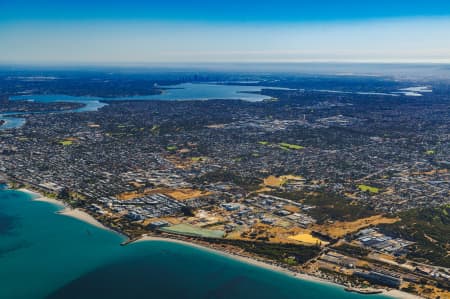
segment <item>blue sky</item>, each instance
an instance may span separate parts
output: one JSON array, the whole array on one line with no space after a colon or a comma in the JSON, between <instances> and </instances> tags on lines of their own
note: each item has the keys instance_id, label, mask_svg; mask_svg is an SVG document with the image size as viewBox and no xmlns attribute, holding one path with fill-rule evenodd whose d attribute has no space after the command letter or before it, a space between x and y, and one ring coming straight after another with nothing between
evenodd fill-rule
<instances>
[{"instance_id":1,"label":"blue sky","mask_svg":"<svg viewBox=\"0 0 450 299\"><path fill-rule=\"evenodd\" d=\"M313 1L295 0L235 0L229 1L193 0L149 0L145 1L131 0L125 1L95 0L2 0L0 4L2 20L61 20L65 19L82 20L96 19L121 20L173 20L183 21L190 20L212 22L238 22L247 21L280 22L330 21L341 20L361 20L377 18L429 16L446 16L450 14L450 2L443 0L365 0L317 0Z\"/></svg>"},{"instance_id":2,"label":"blue sky","mask_svg":"<svg viewBox=\"0 0 450 299\"><path fill-rule=\"evenodd\" d=\"M220 1L188 0L182 1L154 1L58 0L0 0L0 63L69 63L92 63L103 64L169 62L287 62L301 61L422 62L450 62L450 1L436 0L421 1L369 0L326 0L304 1L300 0Z\"/></svg>"}]
</instances>

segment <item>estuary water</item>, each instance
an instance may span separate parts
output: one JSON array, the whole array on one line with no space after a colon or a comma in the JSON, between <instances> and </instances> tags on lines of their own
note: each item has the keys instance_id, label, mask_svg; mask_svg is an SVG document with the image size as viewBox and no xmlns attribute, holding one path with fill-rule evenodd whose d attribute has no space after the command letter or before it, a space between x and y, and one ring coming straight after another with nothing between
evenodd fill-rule
<instances>
[{"instance_id":1,"label":"estuary water","mask_svg":"<svg viewBox=\"0 0 450 299\"><path fill-rule=\"evenodd\" d=\"M49 94L43 95L27 95L13 96L10 100L26 100L40 102L55 102L57 101L82 103L86 105L79 109L61 112L59 113L70 112L80 112L95 111L106 105L102 100L198 100L221 99L240 99L248 101L259 101L271 98L257 93L266 87L256 86L225 85L217 84L187 83L170 86L162 86L163 93L158 95L133 96L110 98L104 98L88 96L82 96L78 97L74 96ZM14 117L15 113L2 113L0 119L7 121L4 125L0 126L0 130L5 129L19 128L25 123L25 119L18 117ZM273 89L280 89L275 87L267 87Z\"/></svg>"},{"instance_id":2,"label":"estuary water","mask_svg":"<svg viewBox=\"0 0 450 299\"><path fill-rule=\"evenodd\" d=\"M108 98L105 100L198 100L221 99L240 99L250 101L258 101L270 98L270 97L264 95L258 94L263 88L280 89L276 87L246 86L236 85L207 84L203 83L183 83L170 86L163 86L159 87L163 90L162 94L130 96L122 97ZM61 95L20 95L12 98L12 99L33 100L43 102L61 101L78 102L93 102L103 100L104 98L84 96L80 97Z\"/></svg>"},{"instance_id":3,"label":"estuary water","mask_svg":"<svg viewBox=\"0 0 450 299\"><path fill-rule=\"evenodd\" d=\"M31 195L17 191L7 190L0 190L0 299L96 299L103 298L200 299L204 298L219 299L285 299L310 299L337 298L360 299L367 296L345 292L341 287L326 284L300 280L289 275L251 265L210 251L171 242L153 241L138 242L127 246L119 246L125 238L117 234L57 213L62 207L45 202L33 201ZM369 298L378 299L387 297L376 295Z\"/></svg>"}]
</instances>

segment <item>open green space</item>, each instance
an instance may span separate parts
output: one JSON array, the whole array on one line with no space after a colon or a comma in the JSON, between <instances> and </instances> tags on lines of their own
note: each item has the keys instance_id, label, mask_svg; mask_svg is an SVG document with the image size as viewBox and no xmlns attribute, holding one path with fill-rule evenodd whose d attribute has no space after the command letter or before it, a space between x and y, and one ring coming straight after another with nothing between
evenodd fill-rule
<instances>
[{"instance_id":1,"label":"open green space","mask_svg":"<svg viewBox=\"0 0 450 299\"><path fill-rule=\"evenodd\" d=\"M169 151L173 151L177 150L177 146L171 145L173 146L168 146L165 148Z\"/></svg>"},{"instance_id":2,"label":"open green space","mask_svg":"<svg viewBox=\"0 0 450 299\"><path fill-rule=\"evenodd\" d=\"M362 185L358 185L358 187L361 191L366 192L372 193L376 194L379 193L380 189L376 187L366 185L360 184Z\"/></svg>"},{"instance_id":3,"label":"open green space","mask_svg":"<svg viewBox=\"0 0 450 299\"><path fill-rule=\"evenodd\" d=\"M59 143L64 146L69 146L73 144L73 141L69 140L62 140L64 141L60 141Z\"/></svg>"},{"instance_id":4,"label":"open green space","mask_svg":"<svg viewBox=\"0 0 450 299\"><path fill-rule=\"evenodd\" d=\"M201 157L191 157L191 161L194 162L198 162L202 161L206 159L206 157L199 156Z\"/></svg>"},{"instance_id":5,"label":"open green space","mask_svg":"<svg viewBox=\"0 0 450 299\"><path fill-rule=\"evenodd\" d=\"M293 144L285 143L284 144L283 142L278 144L281 148L291 150L300 150L305 148L302 146Z\"/></svg>"}]
</instances>

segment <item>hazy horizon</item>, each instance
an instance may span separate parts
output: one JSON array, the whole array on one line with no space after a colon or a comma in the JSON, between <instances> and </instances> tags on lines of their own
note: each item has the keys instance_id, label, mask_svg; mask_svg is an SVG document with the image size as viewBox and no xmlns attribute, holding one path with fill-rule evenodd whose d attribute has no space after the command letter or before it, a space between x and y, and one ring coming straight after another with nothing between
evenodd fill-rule
<instances>
[{"instance_id":1,"label":"hazy horizon","mask_svg":"<svg viewBox=\"0 0 450 299\"><path fill-rule=\"evenodd\" d=\"M450 63L450 2L436 0L424 1L378 1L374 3L361 3L355 0L334 1L324 0L313 2L285 0L275 1L230 1L225 4L199 0L186 2L180 1L141 1L137 0L108 2L103 0L85 1L20 0L12 2L0 1L0 64L70 65L79 64L111 65L163 63L276 63L321 62L346 63Z\"/></svg>"},{"instance_id":2,"label":"hazy horizon","mask_svg":"<svg viewBox=\"0 0 450 299\"><path fill-rule=\"evenodd\" d=\"M39 74L43 75L61 72L94 72L116 74L120 73L139 74L156 74L161 73L165 74L200 73L210 73L232 72L238 74L258 75L279 74L289 74L303 76L314 76L318 75L323 76L367 76L392 77L400 79L411 79L415 80L432 79L438 79L447 81L450 76L450 64L437 64L385 63L285 63L269 63L157 63L127 64L108 64L110 65L91 64L0 64L0 72L6 72L10 74L28 73L32 76Z\"/></svg>"}]
</instances>

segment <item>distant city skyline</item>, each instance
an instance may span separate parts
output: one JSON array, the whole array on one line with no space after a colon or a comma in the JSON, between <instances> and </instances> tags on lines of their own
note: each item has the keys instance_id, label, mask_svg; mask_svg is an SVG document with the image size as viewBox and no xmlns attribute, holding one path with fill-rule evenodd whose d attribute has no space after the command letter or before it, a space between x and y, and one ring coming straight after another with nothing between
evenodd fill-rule
<instances>
[{"instance_id":1,"label":"distant city skyline","mask_svg":"<svg viewBox=\"0 0 450 299\"><path fill-rule=\"evenodd\" d=\"M446 1L373 1L369 3L351 0L337 1L319 0L312 3L291 0L269 1L229 1L225 2L205 1L117 1L111 2L103 0L83 1L66 1L44 0L32 1L0 1L0 64L133 64L146 63L245 62L397 62L450 63L450 3Z\"/></svg>"}]
</instances>

